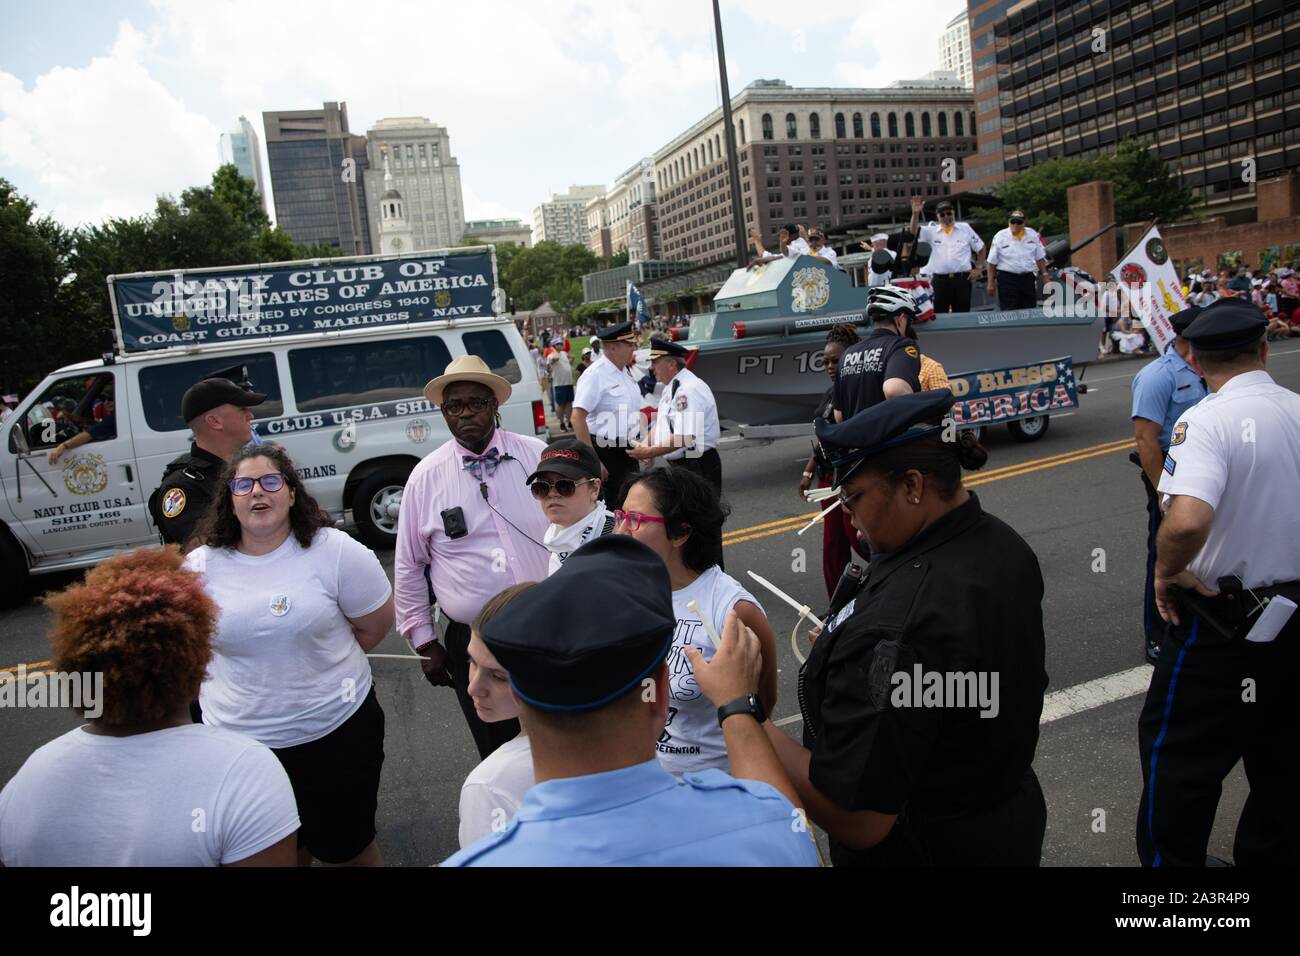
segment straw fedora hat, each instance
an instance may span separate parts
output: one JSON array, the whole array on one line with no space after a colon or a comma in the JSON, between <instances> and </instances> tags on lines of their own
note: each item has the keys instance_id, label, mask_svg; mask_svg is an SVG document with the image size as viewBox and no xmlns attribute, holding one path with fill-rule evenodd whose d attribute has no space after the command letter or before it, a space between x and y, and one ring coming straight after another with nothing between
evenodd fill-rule
<instances>
[{"instance_id":1,"label":"straw fedora hat","mask_svg":"<svg viewBox=\"0 0 1300 956\"><path fill-rule=\"evenodd\" d=\"M502 377L491 372L485 362L479 356L467 354L452 361L446 368L445 372L427 383L423 391L426 398L435 405L441 405L446 387L457 382L472 382L484 385L491 389L499 404L505 404L510 397L512 389L510 383Z\"/></svg>"}]
</instances>

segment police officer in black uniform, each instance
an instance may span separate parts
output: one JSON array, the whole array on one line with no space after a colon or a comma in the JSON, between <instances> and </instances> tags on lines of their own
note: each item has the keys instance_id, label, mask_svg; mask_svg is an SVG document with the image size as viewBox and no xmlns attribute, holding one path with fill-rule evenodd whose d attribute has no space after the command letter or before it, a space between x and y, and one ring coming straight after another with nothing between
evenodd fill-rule
<instances>
[{"instance_id":1,"label":"police officer in black uniform","mask_svg":"<svg viewBox=\"0 0 1300 956\"><path fill-rule=\"evenodd\" d=\"M253 440L250 409L265 402L267 396L248 387L244 366L237 366L214 373L191 387L182 396L182 416L195 436L189 451L168 463L161 483L149 498L149 509L164 543L181 545L188 552L199 521L215 496L217 480L223 465L238 450Z\"/></svg>"},{"instance_id":2,"label":"police officer in black uniform","mask_svg":"<svg viewBox=\"0 0 1300 956\"><path fill-rule=\"evenodd\" d=\"M1042 578L1035 553L1013 529L982 510L978 497L961 487L961 469L981 467L988 456L968 432L946 442L941 421L954 402L949 389L926 391L882 402L838 425L819 419L816 434L832 459L840 495L873 554L866 571L847 570L800 677L803 747L769 724L765 727L809 814L828 833L834 865L1038 865L1047 819L1045 801L1032 767L1045 688Z\"/></svg>"},{"instance_id":3,"label":"police officer in black uniform","mask_svg":"<svg viewBox=\"0 0 1300 956\"><path fill-rule=\"evenodd\" d=\"M906 290L891 286L877 286L868 291L866 313L875 326L866 337L845 351L840 363L834 394L837 420L843 421L887 399L919 391L920 356L916 344L905 336L908 323L915 318L918 310L914 298Z\"/></svg>"}]
</instances>

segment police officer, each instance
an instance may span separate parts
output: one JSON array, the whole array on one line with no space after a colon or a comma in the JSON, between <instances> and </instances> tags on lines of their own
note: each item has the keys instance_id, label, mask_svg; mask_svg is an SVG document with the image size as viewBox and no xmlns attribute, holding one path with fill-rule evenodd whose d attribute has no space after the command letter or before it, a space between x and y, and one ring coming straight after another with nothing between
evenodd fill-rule
<instances>
[{"instance_id":1,"label":"police officer","mask_svg":"<svg viewBox=\"0 0 1300 956\"><path fill-rule=\"evenodd\" d=\"M446 866L814 866L818 854L792 802L794 792L761 726L766 717L756 693L761 654L754 633L730 615L718 650L707 664L699 653L687 654L701 690L718 708L731 766L742 780L716 769L684 773L681 785L656 760L656 742L667 722L670 700L666 659L677 623L667 568L653 550L627 536L607 534L574 551L557 572L516 598L483 628L482 639L507 674L529 733L536 780L513 819L502 829L453 855ZM563 626L538 627L539 622L563 622Z\"/></svg>"},{"instance_id":2,"label":"police officer","mask_svg":"<svg viewBox=\"0 0 1300 956\"><path fill-rule=\"evenodd\" d=\"M1025 225L1025 216L1022 210L1016 209L1010 213L1008 227L997 232L993 238L987 260L988 272L986 291L991 298L996 289L998 308L1006 310L1035 308L1038 297L1037 275L1046 276L1046 249L1039 233Z\"/></svg>"},{"instance_id":3,"label":"police officer","mask_svg":"<svg viewBox=\"0 0 1300 956\"><path fill-rule=\"evenodd\" d=\"M161 483L149 498L149 510L164 542L179 545L188 552L196 543L193 539L198 523L215 497L216 483L225 462L241 448L253 440L250 409L265 402L267 396L242 387L233 379L246 381L241 365L215 374L192 386L183 394L181 405L182 416L194 435L190 450L168 464Z\"/></svg>"},{"instance_id":4,"label":"police officer","mask_svg":"<svg viewBox=\"0 0 1300 956\"><path fill-rule=\"evenodd\" d=\"M828 833L834 865L1038 865L1047 818L1044 798L1032 768L1047 677L1042 612L1043 583L1036 555L1013 529L983 510L977 496L961 487L961 470L979 468L988 456L968 431L946 442L940 422L954 402L950 390L931 390L880 403L837 425L819 419L816 433L835 464L835 484L873 556L866 570L847 570L798 681L804 728L802 747L776 728L765 727L810 817Z\"/></svg>"},{"instance_id":5,"label":"police officer","mask_svg":"<svg viewBox=\"0 0 1300 956\"><path fill-rule=\"evenodd\" d=\"M880 286L868 290L866 313L874 325L873 330L859 342L846 350L841 360L835 386L834 399L837 419L842 421L884 400L919 391L920 353L915 343L906 337L907 325L917 316L918 308L910 292L893 286Z\"/></svg>"},{"instance_id":6,"label":"police officer","mask_svg":"<svg viewBox=\"0 0 1300 956\"><path fill-rule=\"evenodd\" d=\"M1300 600L1300 510L1295 507L1297 464L1300 460L1300 395L1276 384L1267 372L1266 320L1257 308L1245 300L1225 299L1205 308L1182 334L1191 345L1190 364L1203 375L1212 394L1178 418L1158 488L1166 508L1158 534L1155 579L1156 603L1170 626L1157 660L1138 727L1144 785L1137 822L1137 852L1145 865L1203 865L1224 777L1241 759L1251 788L1234 836L1234 859L1237 864L1292 865L1300 858L1300 816L1294 807L1300 779L1295 747L1300 679L1300 613L1289 613Z\"/></svg>"},{"instance_id":7,"label":"police officer","mask_svg":"<svg viewBox=\"0 0 1300 956\"><path fill-rule=\"evenodd\" d=\"M982 266L978 261L978 255L984 248L984 243L969 224L955 220L955 209L951 201L941 200L937 206L938 221L917 227L925 204L922 197L912 197L912 217L908 231L916 236L916 241L930 244L931 253L924 271L931 278L936 313L970 312L971 282L977 279Z\"/></svg>"},{"instance_id":8,"label":"police officer","mask_svg":"<svg viewBox=\"0 0 1300 956\"><path fill-rule=\"evenodd\" d=\"M1139 371L1132 384L1132 417L1138 451L1130 454L1130 459L1139 466L1147 501L1148 518L1146 571L1143 604L1143 626L1147 659L1154 664L1164 634L1165 624L1155 606L1154 571L1156 552L1156 535L1161 515L1156 491L1175 422L1184 412L1206 396L1206 388L1198 373L1186 362L1191 346L1182 334L1201 311L1194 306L1172 315L1170 321L1176 333L1175 340L1162 356Z\"/></svg>"},{"instance_id":9,"label":"police officer","mask_svg":"<svg viewBox=\"0 0 1300 956\"><path fill-rule=\"evenodd\" d=\"M576 384L571 421L575 437L594 447L607 473L602 493L608 506L612 509L621 507L624 485L628 476L638 468L628 453L633 435L640 428L641 391L630 369L634 364L638 335L632 322L628 321L607 328L596 334L602 345L601 353Z\"/></svg>"},{"instance_id":10,"label":"police officer","mask_svg":"<svg viewBox=\"0 0 1300 956\"><path fill-rule=\"evenodd\" d=\"M685 366L689 350L679 344L660 338L651 339L650 354L652 374L663 387L658 406L654 429L650 442L632 449L630 455L641 463L662 456L672 466L695 472L709 482L720 497L722 476L720 455L717 450L720 428L715 398L707 384Z\"/></svg>"}]
</instances>

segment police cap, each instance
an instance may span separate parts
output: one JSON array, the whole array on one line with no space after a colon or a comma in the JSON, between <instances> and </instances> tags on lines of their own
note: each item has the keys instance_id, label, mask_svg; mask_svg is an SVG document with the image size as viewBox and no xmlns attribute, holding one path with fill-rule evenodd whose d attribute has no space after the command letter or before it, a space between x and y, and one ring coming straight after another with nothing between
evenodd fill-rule
<instances>
[{"instance_id":1,"label":"police cap","mask_svg":"<svg viewBox=\"0 0 1300 956\"><path fill-rule=\"evenodd\" d=\"M617 700L649 676L667 656L676 626L669 575L662 559L648 547L625 535L604 535L575 550L557 572L513 600L484 626L481 638L507 672L513 692L528 705L542 710L571 712L595 710Z\"/></svg>"},{"instance_id":2,"label":"police cap","mask_svg":"<svg viewBox=\"0 0 1300 956\"><path fill-rule=\"evenodd\" d=\"M955 401L950 389L944 388L912 393L876 404L837 424L821 417L816 422L816 434L835 468L834 483L839 487L863 462L890 447L938 433L945 427L940 422Z\"/></svg>"},{"instance_id":3,"label":"police cap","mask_svg":"<svg viewBox=\"0 0 1300 956\"><path fill-rule=\"evenodd\" d=\"M1193 322L1184 330L1183 335L1196 349L1213 351L1239 348L1251 345L1264 335L1267 328L1267 322L1259 308L1246 299L1226 298L1218 301L1202 309Z\"/></svg>"},{"instance_id":4,"label":"police cap","mask_svg":"<svg viewBox=\"0 0 1300 956\"><path fill-rule=\"evenodd\" d=\"M202 379L226 379L249 391L253 390L252 383L248 380L247 365L239 364L227 368L214 371L204 375Z\"/></svg>"},{"instance_id":5,"label":"police cap","mask_svg":"<svg viewBox=\"0 0 1300 956\"><path fill-rule=\"evenodd\" d=\"M625 341L635 344L639 340L633 324L630 320L607 327L597 332L596 337L604 342Z\"/></svg>"},{"instance_id":6,"label":"police cap","mask_svg":"<svg viewBox=\"0 0 1300 956\"><path fill-rule=\"evenodd\" d=\"M252 407L262 404L268 397L264 394L246 390L227 378L207 378L190 387L183 395L181 404L182 420L189 422L209 411L222 405L230 404L242 407Z\"/></svg>"},{"instance_id":7,"label":"police cap","mask_svg":"<svg viewBox=\"0 0 1300 956\"><path fill-rule=\"evenodd\" d=\"M668 356L673 356L685 359L689 354L691 350L672 341L659 337L651 338L649 358L652 360Z\"/></svg>"},{"instance_id":8,"label":"police cap","mask_svg":"<svg viewBox=\"0 0 1300 956\"><path fill-rule=\"evenodd\" d=\"M1199 306L1191 306L1173 314L1169 320L1176 334L1180 336L1184 335L1186 330L1197 317L1202 310Z\"/></svg>"}]
</instances>

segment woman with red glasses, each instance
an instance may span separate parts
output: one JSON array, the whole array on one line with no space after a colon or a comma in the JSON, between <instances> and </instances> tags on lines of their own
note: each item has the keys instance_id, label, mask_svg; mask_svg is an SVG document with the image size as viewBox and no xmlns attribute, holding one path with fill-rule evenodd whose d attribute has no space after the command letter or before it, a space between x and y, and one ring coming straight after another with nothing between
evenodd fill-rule
<instances>
[{"instance_id":1,"label":"woman with red glasses","mask_svg":"<svg viewBox=\"0 0 1300 956\"><path fill-rule=\"evenodd\" d=\"M572 552L582 545L614 530L614 518L601 499L601 462L592 447L576 438L568 437L551 442L541 454L537 469L525 479L550 524L543 537L543 543L550 552L547 575L554 574Z\"/></svg>"},{"instance_id":2,"label":"woman with red glasses","mask_svg":"<svg viewBox=\"0 0 1300 956\"><path fill-rule=\"evenodd\" d=\"M299 864L381 865L375 838L375 816L383 755L384 715L376 696L367 655L394 626L394 600L388 577L372 551L339 530L303 487L288 456L274 445L244 447L226 466L218 485L219 493L198 535L204 544L189 555L186 564L203 575L205 588L220 610L212 657L199 697L204 723L248 735L271 748L289 774L301 819L298 844Z\"/></svg>"},{"instance_id":3,"label":"woman with red glasses","mask_svg":"<svg viewBox=\"0 0 1300 956\"><path fill-rule=\"evenodd\" d=\"M716 648L712 634L721 635L729 612L734 609L739 619L759 637L762 659L757 698L764 713L772 714L777 698L777 667L775 635L761 606L741 584L721 570L721 530L728 511L706 479L681 469L657 469L634 476L627 486L622 509L614 512L618 533L632 536L658 553L669 571L677 626L667 659L670 695L668 720L657 746L660 765L675 775L711 768L729 770L725 743L716 708L698 687L685 650L694 646L710 661Z\"/></svg>"}]
</instances>

